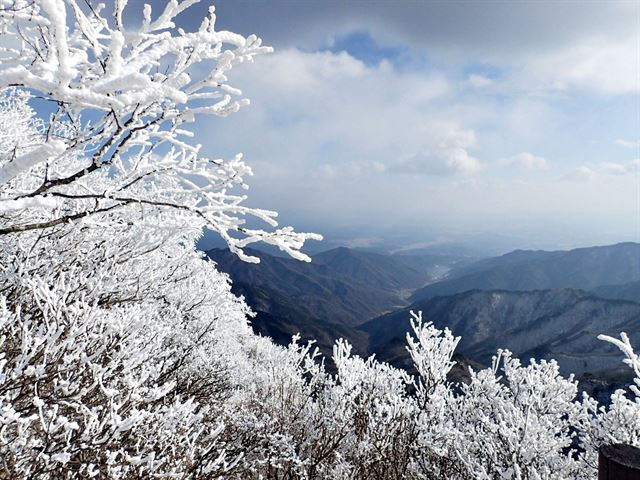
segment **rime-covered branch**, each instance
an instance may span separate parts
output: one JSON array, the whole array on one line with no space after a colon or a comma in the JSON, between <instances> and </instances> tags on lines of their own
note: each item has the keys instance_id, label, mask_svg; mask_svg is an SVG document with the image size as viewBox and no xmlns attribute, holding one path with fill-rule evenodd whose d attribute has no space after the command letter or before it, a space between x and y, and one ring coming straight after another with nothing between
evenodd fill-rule
<instances>
[{"instance_id":1,"label":"rime-covered branch","mask_svg":"<svg viewBox=\"0 0 640 480\"><path fill-rule=\"evenodd\" d=\"M249 103L239 90L228 83L227 72L237 64L252 61L255 56L272 51L255 36L244 37L230 32L216 30L213 6L198 29L190 33L176 27L172 19L196 2L170 0L158 14L145 5L142 22L137 29L124 28L121 17L129 8L124 0L117 1L113 13L75 0L44 0L38 1L4 0L0 1L0 25L7 46L0 53L0 90L19 87L57 105L57 110L38 132L41 137L33 149L19 138L12 152L0 159L0 211L15 211L22 207L39 207L36 217L0 217L0 234L44 228L116 207L121 196L123 206L135 201L160 208L175 209L191 214L193 224L217 231L237 254L247 261L259 261L243 253L243 247L260 240L274 245L298 259L309 260L299 250L307 238L319 239L319 235L295 233L289 226L271 231L243 227L245 216L254 217L276 228L275 212L242 206L246 197L228 193L235 187L247 188L244 178L252 173L239 155L227 162L203 156L201 144L193 143L189 124L207 115L227 116ZM46 175L40 173L46 164ZM88 198L103 200L87 202Z\"/></svg>"}]
</instances>

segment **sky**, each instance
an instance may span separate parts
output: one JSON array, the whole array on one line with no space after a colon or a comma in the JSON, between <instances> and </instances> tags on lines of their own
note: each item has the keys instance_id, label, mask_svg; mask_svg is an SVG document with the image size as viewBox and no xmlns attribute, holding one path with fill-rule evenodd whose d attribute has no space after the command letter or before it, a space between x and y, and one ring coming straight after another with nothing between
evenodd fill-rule
<instances>
[{"instance_id":1,"label":"sky","mask_svg":"<svg viewBox=\"0 0 640 480\"><path fill-rule=\"evenodd\" d=\"M196 127L207 155L229 157L241 151L256 175L249 180L249 204L280 211L282 222L363 247L392 240L400 246L453 242L494 241L505 248L560 248L640 240L640 1L520 2L488 1L301 1L223 0L216 2L217 29L258 35L276 51L231 71L228 81L252 100L250 106L227 118L203 118ZM184 26L197 26L210 3L203 1L180 16Z\"/></svg>"}]
</instances>

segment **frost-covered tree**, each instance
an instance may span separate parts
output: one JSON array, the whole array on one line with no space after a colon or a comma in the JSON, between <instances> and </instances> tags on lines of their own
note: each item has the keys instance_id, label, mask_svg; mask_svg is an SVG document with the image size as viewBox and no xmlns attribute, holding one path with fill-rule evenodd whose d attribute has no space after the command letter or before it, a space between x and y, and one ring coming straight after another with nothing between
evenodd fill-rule
<instances>
[{"instance_id":1,"label":"frost-covered tree","mask_svg":"<svg viewBox=\"0 0 640 480\"><path fill-rule=\"evenodd\" d=\"M213 8L196 31L184 32L172 20L195 2L170 0L159 13L143 7L140 26L124 25L128 2L117 0L109 7L78 0L0 0L0 479L248 479L396 479L552 479L595 478L596 449L605 442L625 442L640 446L640 362L627 337L602 339L618 345L635 374L635 384L614 394L608 408L586 396L578 401L576 381L560 377L555 361L523 364L506 351L498 352L492 368L474 372L468 385L451 385L447 380L458 339L415 316L407 343L416 376L375 359L352 356L350 344L340 339L332 352L336 373L328 373L316 349L296 338L287 349L251 332L247 305L231 294L228 279L194 249L204 227L217 231L240 258L256 262L242 248L256 241L267 242L302 260L308 260L299 250L306 239L319 237L276 226L273 212L244 206L245 198L234 193L251 171L239 156L228 161L209 158L188 127L205 115L229 115L247 103L225 77L233 66L269 51L258 39L216 30ZM271 229L247 228L242 222L248 215L268 223Z\"/></svg>"},{"instance_id":2,"label":"frost-covered tree","mask_svg":"<svg viewBox=\"0 0 640 480\"><path fill-rule=\"evenodd\" d=\"M257 38L216 31L213 10L196 32L182 32L171 20L195 1L170 2L156 15L146 6L138 30L125 29L122 18L126 2L116 2L114 12L87 2L54 0L32 1L0 1L1 52L0 57L0 320L0 422L0 478L188 478L214 478L229 470L243 456L239 448L225 449L221 436L232 390L251 382L246 379L249 345L269 343L252 335L246 321L247 308L230 293L227 279L197 253L193 245L204 227L217 231L240 257L252 261L241 249L254 241L273 243L296 258L307 259L299 250L306 238L315 237L285 228L269 231L243 227L243 216L252 215L275 227L275 213L243 206L244 197L230 192L252 171L237 157L227 162L202 156L200 146L192 142L188 125L201 115L228 115L248 102L232 100L241 93L226 83L227 70L268 50ZM48 118L38 118L33 106L51 112Z\"/></svg>"}]
</instances>

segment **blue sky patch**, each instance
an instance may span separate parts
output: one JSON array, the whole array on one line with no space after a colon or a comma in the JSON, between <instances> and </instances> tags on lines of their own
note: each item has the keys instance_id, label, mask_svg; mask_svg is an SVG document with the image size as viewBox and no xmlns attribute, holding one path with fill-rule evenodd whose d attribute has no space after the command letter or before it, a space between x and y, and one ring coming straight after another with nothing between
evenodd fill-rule
<instances>
[{"instance_id":1,"label":"blue sky patch","mask_svg":"<svg viewBox=\"0 0 640 480\"><path fill-rule=\"evenodd\" d=\"M353 57L356 58L369 66L377 66L381 61L386 60L395 64L403 55L403 48L385 46L378 44L368 32L359 31L343 36L336 37L333 44L329 49L331 52L336 53L344 51Z\"/></svg>"}]
</instances>

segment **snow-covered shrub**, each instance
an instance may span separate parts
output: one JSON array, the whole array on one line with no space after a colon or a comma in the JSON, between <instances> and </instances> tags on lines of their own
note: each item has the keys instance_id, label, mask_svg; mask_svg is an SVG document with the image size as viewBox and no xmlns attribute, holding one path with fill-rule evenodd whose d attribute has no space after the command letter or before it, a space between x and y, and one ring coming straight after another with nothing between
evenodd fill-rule
<instances>
[{"instance_id":1,"label":"snow-covered shrub","mask_svg":"<svg viewBox=\"0 0 640 480\"><path fill-rule=\"evenodd\" d=\"M0 320L2 351L0 392L3 466L7 478L64 478L70 476L81 478L131 478L151 473L165 475L182 474L198 467L223 473L226 464L224 451L216 441L223 424L211 421L206 403L201 404L188 392L182 396L175 380L162 382L163 362L171 362L175 351L165 345L170 332L160 319L148 314L146 303L105 309L69 295L74 282L69 278L27 281L20 301L14 303L11 311L3 301Z\"/></svg>"},{"instance_id":2,"label":"snow-covered shrub","mask_svg":"<svg viewBox=\"0 0 640 480\"><path fill-rule=\"evenodd\" d=\"M601 445L623 443L640 447L640 357L634 351L626 334L622 332L619 340L602 334L598 338L617 346L625 356L623 362L633 369L635 375L633 383L629 387L629 391L619 389L612 394L610 406L598 405L597 401L585 395L580 404L581 409L580 414L574 418L573 422L579 430L584 450L580 456L585 468L593 471L597 469L598 461L597 450Z\"/></svg>"},{"instance_id":3,"label":"snow-covered shrub","mask_svg":"<svg viewBox=\"0 0 640 480\"><path fill-rule=\"evenodd\" d=\"M493 368L472 373L470 383L462 387L462 394L456 397L449 405L453 429L461 439L449 446L449 454L454 453L466 471L469 478L495 478L498 474L515 479L532 478L574 478L580 467L567 452L571 448L574 435L569 419L578 406L573 402L577 392L577 382L559 376L557 362L533 361L524 367L506 351L501 351L494 359Z\"/></svg>"}]
</instances>

